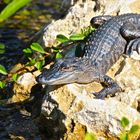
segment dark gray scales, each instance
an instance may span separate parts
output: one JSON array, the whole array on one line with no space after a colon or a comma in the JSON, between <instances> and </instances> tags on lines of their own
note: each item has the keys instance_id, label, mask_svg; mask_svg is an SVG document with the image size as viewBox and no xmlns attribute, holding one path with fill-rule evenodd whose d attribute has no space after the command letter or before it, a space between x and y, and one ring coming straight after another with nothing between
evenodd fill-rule
<instances>
[{"instance_id":1,"label":"dark gray scales","mask_svg":"<svg viewBox=\"0 0 140 140\"><path fill-rule=\"evenodd\" d=\"M48 71L42 72L42 74L37 78L40 83L48 85L56 85L72 83L76 82L77 83L89 83L93 81L95 81L105 85L105 88L96 94L94 93L95 96L102 99L108 95L113 95L117 92L121 90L121 89L118 85L113 79L106 75L106 73L110 68L119 58L122 54L125 54L130 55L132 51L136 50L139 54L140 52L140 15L138 14L124 14L126 15L114 16L116 17L110 16L101 16L93 17L91 20L91 25L97 27L97 30L88 36L86 42L85 40L84 55L82 58L64 58L60 60L59 60L54 64L53 68Z\"/></svg>"}]
</instances>

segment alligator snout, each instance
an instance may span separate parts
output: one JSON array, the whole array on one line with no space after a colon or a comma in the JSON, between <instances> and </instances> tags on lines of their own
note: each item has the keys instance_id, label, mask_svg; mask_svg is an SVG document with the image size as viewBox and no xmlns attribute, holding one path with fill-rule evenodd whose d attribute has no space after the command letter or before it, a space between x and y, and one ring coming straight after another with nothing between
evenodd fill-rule
<instances>
[{"instance_id":1,"label":"alligator snout","mask_svg":"<svg viewBox=\"0 0 140 140\"><path fill-rule=\"evenodd\" d=\"M44 68L42 71L42 72L38 77L37 75L36 80L38 83L45 84L45 80L46 78L44 77L47 77L47 71L48 73L47 69Z\"/></svg>"},{"instance_id":2,"label":"alligator snout","mask_svg":"<svg viewBox=\"0 0 140 140\"><path fill-rule=\"evenodd\" d=\"M41 73L40 75L36 77L36 81L39 83L41 83L41 80L43 76Z\"/></svg>"}]
</instances>

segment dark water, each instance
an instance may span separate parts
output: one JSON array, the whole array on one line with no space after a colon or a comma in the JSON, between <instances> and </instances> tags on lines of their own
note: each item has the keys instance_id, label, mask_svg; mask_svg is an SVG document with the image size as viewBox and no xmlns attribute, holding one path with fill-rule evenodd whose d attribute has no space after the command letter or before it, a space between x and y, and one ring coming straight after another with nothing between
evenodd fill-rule
<instances>
[{"instance_id":1,"label":"dark water","mask_svg":"<svg viewBox=\"0 0 140 140\"><path fill-rule=\"evenodd\" d=\"M62 0L35 0L19 11L13 16L11 17L3 23L0 23L0 43L2 43L6 46L5 51L5 53L1 54L0 55L0 64L4 65L8 71L16 64L21 61L23 54L22 50L26 47L28 47L27 45L30 40L35 33L37 32L44 26L52 21L52 19L57 19L64 16L64 9L61 8ZM26 104L25 106L23 105L11 104L7 105L3 103L3 100L0 100L0 140L18 140L22 139L29 140L40 140L43 138L40 136L45 135L38 128L38 124L34 123L36 118L34 117L34 120L31 116L32 112L32 108L33 108L37 111L33 111L35 115L34 116L38 116L39 114L35 112L40 112L40 109L42 96L40 92L37 92L38 95L36 100ZM6 99L12 96L13 95L12 90L12 85L13 84L9 83L10 85L8 89L0 89L0 97L1 99L1 95ZM6 5L0 0L0 12ZM45 137L42 139L46 140L49 138ZM41 86L39 89L34 91L40 91ZM3 78L0 74L0 79ZM8 92L8 96L6 95Z\"/></svg>"},{"instance_id":2,"label":"dark water","mask_svg":"<svg viewBox=\"0 0 140 140\"><path fill-rule=\"evenodd\" d=\"M19 58L21 58L23 54L22 51L22 46L24 45L24 41L23 41L17 37L17 33L18 31L17 29L3 28L4 29L0 29L0 43L1 43L5 44L6 48L5 47L5 52L4 54L0 54L0 64L4 65L8 71L13 65L14 65L18 62Z\"/></svg>"},{"instance_id":3,"label":"dark water","mask_svg":"<svg viewBox=\"0 0 140 140\"><path fill-rule=\"evenodd\" d=\"M38 32L42 27L46 25L52 21L52 19L57 19L63 16L64 13L62 7L61 9L62 1L63 0L37 0L33 1L24 8L16 13L15 15L11 17L3 23L0 24L0 43L1 43L5 44L6 48L5 52L4 54L0 54L0 64L4 65L8 71L11 67L15 65L19 61L23 54L22 52L23 48L27 47L26 44L36 32ZM0 12L6 5L0 0L0 1Z\"/></svg>"}]
</instances>

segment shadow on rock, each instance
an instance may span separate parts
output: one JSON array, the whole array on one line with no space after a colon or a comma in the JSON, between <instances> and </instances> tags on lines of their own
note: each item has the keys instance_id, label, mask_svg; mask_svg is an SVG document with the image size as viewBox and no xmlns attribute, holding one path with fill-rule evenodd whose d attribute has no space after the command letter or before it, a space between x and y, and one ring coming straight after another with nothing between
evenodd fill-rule
<instances>
[{"instance_id":1,"label":"shadow on rock","mask_svg":"<svg viewBox=\"0 0 140 140\"><path fill-rule=\"evenodd\" d=\"M36 119L36 124L38 125L42 140L57 140L63 138L65 133L66 133L66 128L64 124L64 122L65 118L66 118L64 113L59 110L59 106L57 102L53 99L52 98L49 93L48 95L46 92L45 97L45 102L46 102L45 106L42 106L41 112L40 116ZM47 99L46 97L47 95Z\"/></svg>"},{"instance_id":2,"label":"shadow on rock","mask_svg":"<svg viewBox=\"0 0 140 140\"><path fill-rule=\"evenodd\" d=\"M41 103L43 95L42 92L38 92L40 91L40 85L35 85L32 89L31 94L31 98L28 99L23 102L12 103L8 103L0 106L0 139L7 139L5 140L12 139L24 139L29 140L36 139L41 140L40 134L38 128L34 122L34 119L38 117L40 114L41 107Z\"/></svg>"}]
</instances>

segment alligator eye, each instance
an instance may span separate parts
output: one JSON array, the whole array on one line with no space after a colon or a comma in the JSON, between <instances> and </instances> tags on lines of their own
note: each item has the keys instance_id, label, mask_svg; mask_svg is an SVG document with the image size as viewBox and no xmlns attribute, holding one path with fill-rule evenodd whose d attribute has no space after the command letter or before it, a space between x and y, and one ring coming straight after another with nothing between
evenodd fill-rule
<instances>
[{"instance_id":1,"label":"alligator eye","mask_svg":"<svg viewBox=\"0 0 140 140\"><path fill-rule=\"evenodd\" d=\"M69 67L61 67L61 71L62 69L64 71L69 69Z\"/></svg>"},{"instance_id":2,"label":"alligator eye","mask_svg":"<svg viewBox=\"0 0 140 140\"><path fill-rule=\"evenodd\" d=\"M61 70L64 71L72 71L74 69L71 67L62 67Z\"/></svg>"}]
</instances>

